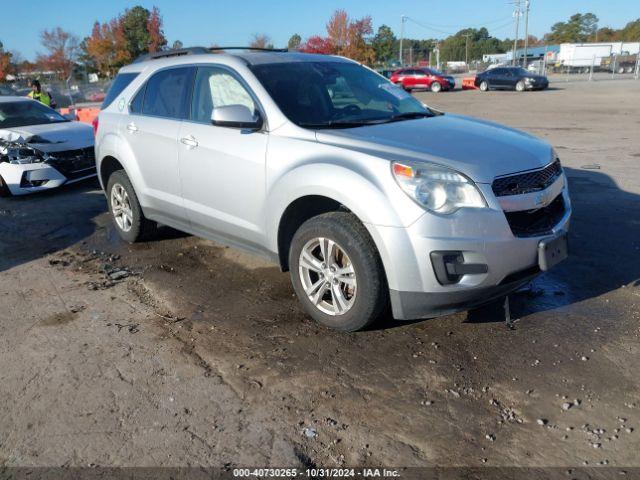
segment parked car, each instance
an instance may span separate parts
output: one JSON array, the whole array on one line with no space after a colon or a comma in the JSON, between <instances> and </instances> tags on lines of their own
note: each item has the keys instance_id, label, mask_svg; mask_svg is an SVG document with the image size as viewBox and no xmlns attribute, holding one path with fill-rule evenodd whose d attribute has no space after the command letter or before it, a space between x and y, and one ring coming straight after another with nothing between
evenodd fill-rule
<instances>
[{"instance_id":1,"label":"parked car","mask_svg":"<svg viewBox=\"0 0 640 480\"><path fill-rule=\"evenodd\" d=\"M445 75L438 71L430 68L422 67L413 67L400 69L395 71L390 78L391 82L402 87L406 90L410 91L414 89L429 89L434 92L439 92L442 90L451 90L455 88L455 81L454 77Z\"/></svg>"},{"instance_id":2,"label":"parked car","mask_svg":"<svg viewBox=\"0 0 640 480\"><path fill-rule=\"evenodd\" d=\"M93 131L91 126L68 120L54 110L36 101L24 97L4 96L0 98L0 196L21 195L55 188L67 183L73 183L96 175Z\"/></svg>"},{"instance_id":3,"label":"parked car","mask_svg":"<svg viewBox=\"0 0 640 480\"><path fill-rule=\"evenodd\" d=\"M507 89L519 91L532 90L539 90L546 89L549 84L547 77L529 72L521 67L499 67L477 74L474 83L481 91L487 91L491 89Z\"/></svg>"},{"instance_id":4,"label":"parked car","mask_svg":"<svg viewBox=\"0 0 640 480\"><path fill-rule=\"evenodd\" d=\"M389 302L395 319L431 317L466 309L505 296L566 257L566 236L571 210L565 175L552 146L532 136L491 122L431 110L402 89L358 63L339 57L298 53L241 51L212 55L202 48L156 53L120 70L105 100L97 123L96 150L97 167L118 235L130 242L152 237L158 223L262 255L290 273L294 291L308 314L324 325L347 331L363 328L386 313ZM330 95L339 83L341 93Z\"/></svg>"}]
</instances>

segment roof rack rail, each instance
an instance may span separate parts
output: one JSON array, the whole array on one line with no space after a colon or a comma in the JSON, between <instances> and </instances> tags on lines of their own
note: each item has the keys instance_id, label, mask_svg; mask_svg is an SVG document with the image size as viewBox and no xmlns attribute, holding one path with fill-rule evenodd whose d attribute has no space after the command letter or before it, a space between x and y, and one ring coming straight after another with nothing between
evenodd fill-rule
<instances>
[{"instance_id":1,"label":"roof rack rail","mask_svg":"<svg viewBox=\"0 0 640 480\"><path fill-rule=\"evenodd\" d=\"M149 60L178 56L194 54L204 54L209 53L209 49L202 47L189 47L191 48L174 49L155 52L141 55L134 60L133 63L137 63Z\"/></svg>"},{"instance_id":2,"label":"roof rack rail","mask_svg":"<svg viewBox=\"0 0 640 480\"><path fill-rule=\"evenodd\" d=\"M193 47L178 49L167 50L144 54L136 58L132 63L139 63L145 61L164 58L187 55L200 54L230 50L243 50L254 51L277 52L288 52L288 48L270 48L252 47L230 46L228 47L212 47L208 48L204 47Z\"/></svg>"},{"instance_id":3,"label":"roof rack rail","mask_svg":"<svg viewBox=\"0 0 640 480\"><path fill-rule=\"evenodd\" d=\"M268 48L256 47L244 46L246 47L240 46L230 46L226 47L211 47L206 50L213 51L236 50L262 51L269 52L287 52L290 50L287 48Z\"/></svg>"}]
</instances>

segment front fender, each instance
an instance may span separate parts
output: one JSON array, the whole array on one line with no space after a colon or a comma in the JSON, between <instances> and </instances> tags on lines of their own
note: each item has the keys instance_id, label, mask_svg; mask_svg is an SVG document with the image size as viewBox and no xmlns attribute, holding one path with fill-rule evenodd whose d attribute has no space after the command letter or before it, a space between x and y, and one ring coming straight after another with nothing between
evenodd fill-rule
<instances>
[{"instance_id":1,"label":"front fender","mask_svg":"<svg viewBox=\"0 0 640 480\"><path fill-rule=\"evenodd\" d=\"M307 196L323 196L339 202L352 212L365 224L393 227L405 227L416 221L424 212L401 191L391 177L389 163L385 161L380 161L381 172L369 171L364 175L362 169L357 170L331 162L325 162L300 165L281 176L269 188L266 212L270 212L267 221L267 237L271 251L277 251L277 239L280 221L287 207L300 198Z\"/></svg>"}]
</instances>

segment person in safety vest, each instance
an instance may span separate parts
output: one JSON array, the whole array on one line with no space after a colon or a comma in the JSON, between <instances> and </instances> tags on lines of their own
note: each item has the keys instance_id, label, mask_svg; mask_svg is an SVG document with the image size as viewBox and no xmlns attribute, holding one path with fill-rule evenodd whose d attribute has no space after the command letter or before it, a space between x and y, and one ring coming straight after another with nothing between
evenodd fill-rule
<instances>
[{"instance_id":1,"label":"person in safety vest","mask_svg":"<svg viewBox=\"0 0 640 480\"><path fill-rule=\"evenodd\" d=\"M31 81L30 85L32 89L28 96L28 97L40 102L45 105L51 107L51 97L48 93L43 91L40 82L35 79Z\"/></svg>"}]
</instances>

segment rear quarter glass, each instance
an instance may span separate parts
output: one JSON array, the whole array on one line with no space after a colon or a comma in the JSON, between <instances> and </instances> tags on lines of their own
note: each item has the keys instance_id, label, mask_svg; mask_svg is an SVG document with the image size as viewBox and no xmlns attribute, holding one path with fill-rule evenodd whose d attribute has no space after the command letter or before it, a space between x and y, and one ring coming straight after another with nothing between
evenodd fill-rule
<instances>
[{"instance_id":1,"label":"rear quarter glass","mask_svg":"<svg viewBox=\"0 0 640 480\"><path fill-rule=\"evenodd\" d=\"M101 106L101 110L107 108L119 95L138 75L138 73L121 73L116 76Z\"/></svg>"}]
</instances>

